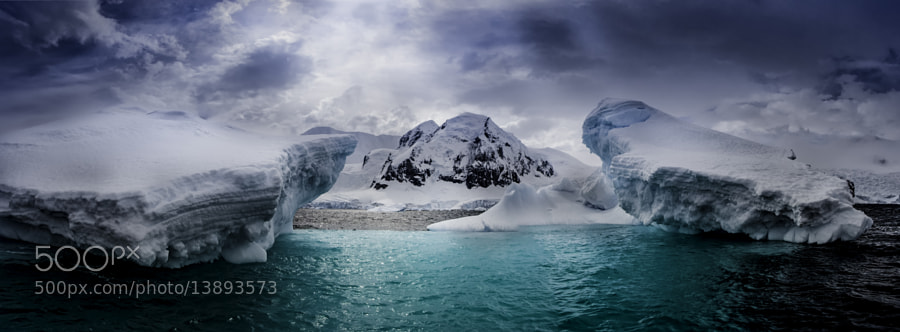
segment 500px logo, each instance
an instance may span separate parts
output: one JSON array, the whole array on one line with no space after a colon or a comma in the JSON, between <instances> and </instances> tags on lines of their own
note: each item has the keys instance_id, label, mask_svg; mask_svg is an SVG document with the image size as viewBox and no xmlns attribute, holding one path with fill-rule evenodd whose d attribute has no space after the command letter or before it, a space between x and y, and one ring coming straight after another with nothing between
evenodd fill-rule
<instances>
[{"instance_id":1,"label":"500px logo","mask_svg":"<svg viewBox=\"0 0 900 332\"><path fill-rule=\"evenodd\" d=\"M95 272L103 270L108 265L115 265L115 260L132 259L136 260L141 258L137 252L140 246L133 248L129 246L114 246L108 252L106 248L96 245L88 247L82 251L72 246L67 246L58 247L53 255L49 253L40 251L51 249L51 246L35 246L35 259L39 262L34 265L38 271L45 272L55 267L60 270L66 272L72 271L82 265L89 270ZM60 254L68 252L74 253L74 263L64 259L65 263L61 264ZM87 259L88 253L92 253L97 257L102 258L102 264L97 263L89 264ZM41 260L45 258L49 263L42 267Z\"/></svg>"}]
</instances>

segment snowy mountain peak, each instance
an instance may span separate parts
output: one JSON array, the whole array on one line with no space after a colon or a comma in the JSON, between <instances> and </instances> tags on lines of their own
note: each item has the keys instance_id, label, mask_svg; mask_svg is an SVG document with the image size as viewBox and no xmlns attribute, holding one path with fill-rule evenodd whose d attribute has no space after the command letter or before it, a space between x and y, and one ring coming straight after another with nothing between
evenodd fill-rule
<instances>
[{"instance_id":1,"label":"snowy mountain peak","mask_svg":"<svg viewBox=\"0 0 900 332\"><path fill-rule=\"evenodd\" d=\"M506 132L500 128L487 116L467 112L448 120L441 126L441 132L435 134L440 134L465 141L473 141L482 137L493 142L500 140L520 146L524 146L516 137Z\"/></svg>"},{"instance_id":2,"label":"snowy mountain peak","mask_svg":"<svg viewBox=\"0 0 900 332\"><path fill-rule=\"evenodd\" d=\"M414 128L402 136L399 141L399 148L409 147L411 146L424 137L427 141L439 128L439 126L433 120L429 120L418 125Z\"/></svg>"},{"instance_id":3,"label":"snowy mountain peak","mask_svg":"<svg viewBox=\"0 0 900 332\"><path fill-rule=\"evenodd\" d=\"M416 186L437 181L465 184L467 188L497 186L504 186L521 181L524 176L551 177L555 172L549 161L536 155L532 155L526 146L514 136L499 128L489 117L471 113L464 113L448 120L438 128L432 120L421 124L400 138L400 149L395 153L388 156L371 186L378 189L386 188L390 182L408 182Z\"/></svg>"}]
</instances>

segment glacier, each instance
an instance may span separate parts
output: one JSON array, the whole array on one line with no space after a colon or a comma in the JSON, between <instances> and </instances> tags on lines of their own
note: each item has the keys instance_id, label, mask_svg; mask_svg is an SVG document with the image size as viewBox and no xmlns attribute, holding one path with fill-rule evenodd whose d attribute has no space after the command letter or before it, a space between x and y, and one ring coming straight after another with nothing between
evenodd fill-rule
<instances>
[{"instance_id":1,"label":"glacier","mask_svg":"<svg viewBox=\"0 0 900 332\"><path fill-rule=\"evenodd\" d=\"M292 229L292 220L297 208L330 189L356 144L354 137L334 135L290 137L265 137L215 123L181 112L144 112L132 110L101 111L78 119L54 122L3 134L0 141L0 236L39 244L112 247L125 246L138 249L136 263L146 266L175 268L222 257L232 263L264 262L276 236Z\"/></svg>"},{"instance_id":2,"label":"glacier","mask_svg":"<svg viewBox=\"0 0 900 332\"><path fill-rule=\"evenodd\" d=\"M611 99L604 99L586 118L583 124L583 143L604 162L602 170L612 182L620 207L643 224L656 224L664 229L689 233L720 231L731 233L744 233L755 239L781 240L802 243L824 243L840 240L854 240L872 225L872 220L853 206L849 181L813 169L808 165L792 160L789 149L774 148L684 122L638 101Z\"/></svg>"}]
</instances>

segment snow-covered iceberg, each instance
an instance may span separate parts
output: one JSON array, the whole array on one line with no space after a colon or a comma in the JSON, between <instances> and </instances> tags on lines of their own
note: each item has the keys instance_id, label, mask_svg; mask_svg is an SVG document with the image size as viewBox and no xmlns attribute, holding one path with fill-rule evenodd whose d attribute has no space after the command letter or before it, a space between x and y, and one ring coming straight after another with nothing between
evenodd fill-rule
<instances>
[{"instance_id":1,"label":"snow-covered iceberg","mask_svg":"<svg viewBox=\"0 0 900 332\"><path fill-rule=\"evenodd\" d=\"M850 187L847 181L812 169L807 165L789 159L790 151L767 146L687 123L637 101L605 99L588 115L583 125L583 142L604 161L603 170L612 181L621 208L645 224L656 224L667 229L688 232L699 232L723 230L732 233L747 233L751 238L816 243L855 239L871 226L871 219L853 208Z\"/></svg>"},{"instance_id":2,"label":"snow-covered iceberg","mask_svg":"<svg viewBox=\"0 0 900 332\"><path fill-rule=\"evenodd\" d=\"M585 205L580 192L582 187L567 178L556 184L546 186L536 189L528 184L513 184L508 187L506 193L498 203L483 213L479 215L447 220L426 226L429 231L469 231L473 232L490 231L515 231L521 226L579 224L632 224L634 219L621 209L616 207L606 210L602 210Z\"/></svg>"},{"instance_id":3,"label":"snow-covered iceberg","mask_svg":"<svg viewBox=\"0 0 900 332\"><path fill-rule=\"evenodd\" d=\"M51 123L5 134L0 139L0 236L42 244L139 248L137 263L148 266L178 267L221 257L236 263L266 261L266 252L278 234L291 229L293 216L297 208L330 189L356 144L351 136L307 136L287 138L270 138L215 124L180 112L145 113L130 111L114 111L98 113L71 121Z\"/></svg>"}]
</instances>

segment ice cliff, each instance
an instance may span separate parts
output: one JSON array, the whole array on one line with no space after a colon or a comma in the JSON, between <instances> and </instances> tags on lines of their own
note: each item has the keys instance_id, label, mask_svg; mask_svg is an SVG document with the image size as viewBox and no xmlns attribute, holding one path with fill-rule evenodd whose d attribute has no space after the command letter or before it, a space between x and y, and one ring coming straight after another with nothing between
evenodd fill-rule
<instances>
[{"instance_id":1,"label":"ice cliff","mask_svg":"<svg viewBox=\"0 0 900 332\"><path fill-rule=\"evenodd\" d=\"M137 263L146 266L175 267L222 258L237 263L266 261L266 251L278 235L291 229L293 216L297 208L330 189L356 144L351 136L307 136L287 138L269 138L222 126L180 112L150 113L118 111L98 113L72 121L52 123L4 134L0 141L0 236L41 244L112 247L121 246L139 247Z\"/></svg>"},{"instance_id":2,"label":"ice cliff","mask_svg":"<svg viewBox=\"0 0 900 332\"><path fill-rule=\"evenodd\" d=\"M666 229L687 232L725 231L731 233L745 233L755 239L783 240L792 242L825 243L838 240L852 240L862 234L872 223L871 219L853 208L848 181L811 169L807 165L789 159L790 152L756 143L687 123L637 101L605 99L586 118L583 125L583 142L604 161L603 170L611 180L621 208L645 224L656 224Z\"/></svg>"}]
</instances>

